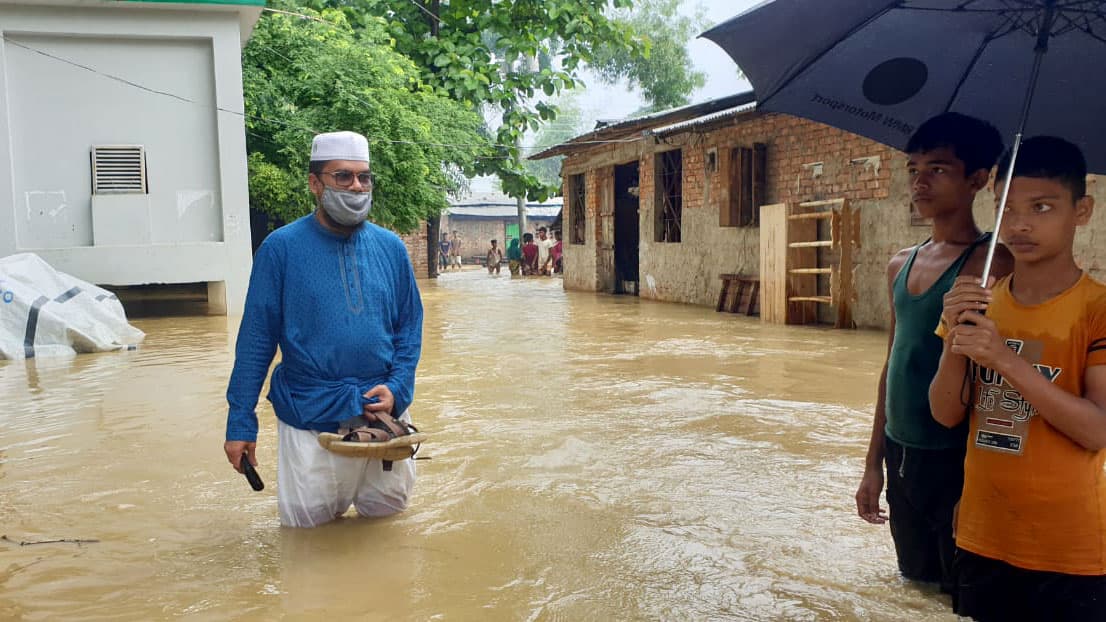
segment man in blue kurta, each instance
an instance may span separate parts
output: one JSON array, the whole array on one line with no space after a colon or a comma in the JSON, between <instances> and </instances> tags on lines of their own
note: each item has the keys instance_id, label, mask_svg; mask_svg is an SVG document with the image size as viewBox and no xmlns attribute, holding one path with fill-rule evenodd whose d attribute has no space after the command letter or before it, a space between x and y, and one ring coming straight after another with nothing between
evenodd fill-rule
<instances>
[{"instance_id":1,"label":"man in blue kurta","mask_svg":"<svg viewBox=\"0 0 1106 622\"><path fill-rule=\"evenodd\" d=\"M361 516L381 516L404 510L414 482L414 460L399 460L386 469L380 460L334 454L319 446L319 432L334 432L357 416L370 421L388 415L409 423L408 408L413 400L415 371L421 351L422 305L405 246L395 234L365 221L373 203L368 140L352 131L316 135L313 142L308 181L318 207L313 213L270 233L255 255L227 396L229 406L224 453L239 472L243 453L254 466L258 423L254 409L278 345L282 362L273 370L268 397L278 418L278 506L282 525L306 528L334 520L353 506Z\"/></svg>"}]
</instances>

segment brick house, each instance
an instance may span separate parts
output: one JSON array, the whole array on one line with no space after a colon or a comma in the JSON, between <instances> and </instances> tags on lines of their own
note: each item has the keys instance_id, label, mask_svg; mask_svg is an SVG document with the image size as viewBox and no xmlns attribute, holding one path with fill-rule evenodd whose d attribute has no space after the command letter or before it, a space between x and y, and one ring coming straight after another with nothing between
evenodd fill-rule
<instances>
[{"instance_id":1,"label":"brick house","mask_svg":"<svg viewBox=\"0 0 1106 622\"><path fill-rule=\"evenodd\" d=\"M608 125L532 156L537 159L562 155L565 205L564 285L566 289L635 294L655 300L713 306L718 302L723 274L761 275L761 245L760 206L778 204L793 206L844 199L857 215L857 243L851 254L852 321L859 327L887 328L886 262L897 250L922 242L928 235L928 223L911 213L905 154L890 147L813 121L757 110L750 92ZM1106 240L1106 221L1100 216L1076 236L1076 256L1097 279L1106 278L1106 245L1094 243L1095 237ZM993 196L988 190L978 195L974 213L981 228L988 229L993 221ZM819 298L830 287L823 276L807 275ZM836 260L830 249L818 249L818 265L830 265ZM827 323L833 315L833 309L821 304L817 318ZM1092 178L1088 189L1101 204L1103 191Z\"/></svg>"}]
</instances>

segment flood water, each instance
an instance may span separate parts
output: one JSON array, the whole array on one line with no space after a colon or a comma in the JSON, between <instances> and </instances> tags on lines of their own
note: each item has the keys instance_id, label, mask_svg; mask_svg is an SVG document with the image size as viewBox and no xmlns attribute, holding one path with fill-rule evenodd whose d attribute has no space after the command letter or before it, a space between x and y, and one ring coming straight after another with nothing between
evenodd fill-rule
<instances>
[{"instance_id":1,"label":"flood water","mask_svg":"<svg viewBox=\"0 0 1106 622\"><path fill-rule=\"evenodd\" d=\"M224 457L225 393L236 327L220 317L174 315L133 320L148 336L139 351L0 363L0 533L15 541L94 538L98 543L18 545L0 540L0 619L52 620L251 619L318 620L955 620L943 598L898 578L888 527L868 525L856 517L853 496L862 468L886 334L762 326L757 319L634 298L563 292L559 280L494 278L472 270L421 283L426 318L413 419L432 439L423 449L415 495L408 511L389 519L346 519L312 530L281 529L276 512L275 421L267 401L260 402L259 471L268 487L255 494Z\"/></svg>"}]
</instances>

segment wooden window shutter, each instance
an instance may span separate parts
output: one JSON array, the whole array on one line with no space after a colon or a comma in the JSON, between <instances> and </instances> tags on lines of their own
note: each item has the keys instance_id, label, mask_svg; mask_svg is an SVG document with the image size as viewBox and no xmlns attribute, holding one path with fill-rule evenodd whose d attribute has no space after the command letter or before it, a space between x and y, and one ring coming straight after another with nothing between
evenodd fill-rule
<instances>
[{"instance_id":1,"label":"wooden window shutter","mask_svg":"<svg viewBox=\"0 0 1106 622\"><path fill-rule=\"evenodd\" d=\"M723 196L719 206L719 227L736 227L739 223L738 213L740 188L740 148L734 148L729 151L724 171L725 178L723 182L726 186L727 191Z\"/></svg>"},{"instance_id":2,"label":"wooden window shutter","mask_svg":"<svg viewBox=\"0 0 1106 622\"><path fill-rule=\"evenodd\" d=\"M753 154L752 149L745 147L736 147L732 152L730 167L731 176L730 200L733 226L748 226L752 221L752 184Z\"/></svg>"},{"instance_id":3,"label":"wooden window shutter","mask_svg":"<svg viewBox=\"0 0 1106 622\"><path fill-rule=\"evenodd\" d=\"M757 142L752 148L744 147L737 147L731 150L729 166L729 201L722 207L720 215L720 226L759 226L759 207L766 202L766 189L767 145Z\"/></svg>"},{"instance_id":4,"label":"wooden window shutter","mask_svg":"<svg viewBox=\"0 0 1106 622\"><path fill-rule=\"evenodd\" d=\"M586 187L584 174L569 175L567 198L568 196L571 231L570 244L586 244Z\"/></svg>"},{"instance_id":5,"label":"wooden window shutter","mask_svg":"<svg viewBox=\"0 0 1106 622\"><path fill-rule=\"evenodd\" d=\"M766 191L767 187L767 145L763 143L754 143L752 157L751 190L751 226L759 226L759 217L760 207L767 203Z\"/></svg>"}]
</instances>

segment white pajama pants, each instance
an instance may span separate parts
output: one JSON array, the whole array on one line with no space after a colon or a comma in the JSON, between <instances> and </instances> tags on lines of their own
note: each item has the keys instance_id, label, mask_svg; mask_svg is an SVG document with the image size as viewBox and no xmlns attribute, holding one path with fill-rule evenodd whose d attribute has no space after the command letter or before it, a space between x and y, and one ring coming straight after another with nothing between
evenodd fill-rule
<instances>
[{"instance_id":1,"label":"white pajama pants","mask_svg":"<svg viewBox=\"0 0 1106 622\"><path fill-rule=\"evenodd\" d=\"M278 420L278 507L281 525L291 527L314 527L334 520L344 514L352 505L362 517L379 517L397 513L405 509L415 481L414 459L393 461L391 471L384 471L382 460L342 456L331 452L318 445L317 432L294 428ZM410 421L406 411L399 419Z\"/></svg>"}]
</instances>

